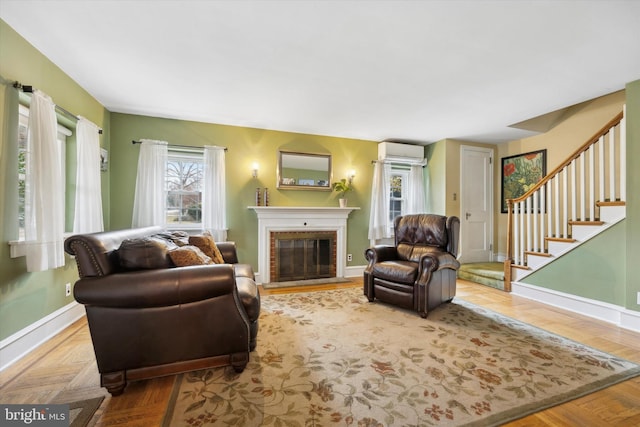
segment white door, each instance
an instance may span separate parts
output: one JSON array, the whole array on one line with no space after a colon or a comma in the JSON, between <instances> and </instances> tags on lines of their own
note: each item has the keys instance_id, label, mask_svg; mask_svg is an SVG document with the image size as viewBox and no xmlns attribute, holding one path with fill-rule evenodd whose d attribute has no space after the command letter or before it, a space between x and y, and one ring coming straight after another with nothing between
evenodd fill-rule
<instances>
[{"instance_id":1,"label":"white door","mask_svg":"<svg viewBox=\"0 0 640 427\"><path fill-rule=\"evenodd\" d=\"M460 219L461 223L460 244L460 261L465 263L476 262L485 262L492 261L493 217L493 166L492 162L493 156L493 150L486 148L467 146L461 146L461 192Z\"/></svg>"}]
</instances>

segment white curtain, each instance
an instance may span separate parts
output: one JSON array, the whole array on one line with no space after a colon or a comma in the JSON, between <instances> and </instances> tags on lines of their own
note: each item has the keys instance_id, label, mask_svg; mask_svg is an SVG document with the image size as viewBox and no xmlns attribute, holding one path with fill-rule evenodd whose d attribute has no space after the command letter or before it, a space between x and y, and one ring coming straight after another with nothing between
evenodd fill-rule
<instances>
[{"instance_id":1,"label":"white curtain","mask_svg":"<svg viewBox=\"0 0 640 427\"><path fill-rule=\"evenodd\" d=\"M407 198L406 214L410 214L425 213L425 189L423 173L423 167L420 165L411 165L409 174Z\"/></svg>"},{"instance_id":2,"label":"white curtain","mask_svg":"<svg viewBox=\"0 0 640 427\"><path fill-rule=\"evenodd\" d=\"M133 211L132 227L142 227L156 225L165 225L166 221L166 195L165 188L167 155L168 151L168 145L167 141L142 140L139 154Z\"/></svg>"},{"instance_id":3,"label":"white curtain","mask_svg":"<svg viewBox=\"0 0 640 427\"><path fill-rule=\"evenodd\" d=\"M97 125L80 116L76 129L77 146L76 150L77 166L74 222L73 229L74 233L85 233L104 231L101 190L100 157L99 130Z\"/></svg>"},{"instance_id":4,"label":"white curtain","mask_svg":"<svg viewBox=\"0 0 640 427\"><path fill-rule=\"evenodd\" d=\"M375 161L371 197L371 206L368 237L372 241L384 238L391 237L389 225L389 197L390 187L388 177L390 170L390 165L380 161Z\"/></svg>"},{"instance_id":5,"label":"white curtain","mask_svg":"<svg viewBox=\"0 0 640 427\"><path fill-rule=\"evenodd\" d=\"M203 228L211 232L215 241L226 241L227 236L226 209L225 157L225 153L224 148L213 146L205 146L204 151L204 181L202 195Z\"/></svg>"},{"instance_id":6,"label":"white curtain","mask_svg":"<svg viewBox=\"0 0 640 427\"><path fill-rule=\"evenodd\" d=\"M28 131L28 145L26 163L25 188L25 230L27 271L31 272L42 271L64 266L63 236L65 224L64 212L65 198L64 178L61 163L61 148L57 138L57 122L54 103L48 95L37 90L32 93Z\"/></svg>"}]
</instances>

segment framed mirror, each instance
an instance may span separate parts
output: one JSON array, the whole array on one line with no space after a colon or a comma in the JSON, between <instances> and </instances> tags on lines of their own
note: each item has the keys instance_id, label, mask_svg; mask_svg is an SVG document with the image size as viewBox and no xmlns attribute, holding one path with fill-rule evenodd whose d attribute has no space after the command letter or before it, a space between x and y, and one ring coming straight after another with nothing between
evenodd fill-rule
<instances>
[{"instance_id":1,"label":"framed mirror","mask_svg":"<svg viewBox=\"0 0 640 427\"><path fill-rule=\"evenodd\" d=\"M277 182L277 188L282 189L321 190L331 191L330 185L332 176L332 163L330 154L319 154L284 151L279 151L278 155Z\"/></svg>"}]
</instances>

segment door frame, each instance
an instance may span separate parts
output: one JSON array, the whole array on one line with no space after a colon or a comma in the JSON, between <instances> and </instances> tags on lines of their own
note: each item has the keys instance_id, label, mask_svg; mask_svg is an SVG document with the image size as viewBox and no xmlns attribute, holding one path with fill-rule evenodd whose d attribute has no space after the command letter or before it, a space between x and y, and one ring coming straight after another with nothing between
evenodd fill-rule
<instances>
[{"instance_id":1,"label":"door frame","mask_svg":"<svg viewBox=\"0 0 640 427\"><path fill-rule=\"evenodd\" d=\"M488 231L487 236L489 248L489 261L494 261L496 258L496 249L494 239L494 178L495 150L492 148L466 145L460 145L460 215L461 223L464 224L463 220L466 210L465 202L468 189L464 187L466 170L465 160L466 158L465 153L469 151L482 152L489 154L489 165L488 182L486 183L486 188L488 212ZM460 240L460 252L464 258L464 239L466 236L464 232L464 227L461 227Z\"/></svg>"}]
</instances>

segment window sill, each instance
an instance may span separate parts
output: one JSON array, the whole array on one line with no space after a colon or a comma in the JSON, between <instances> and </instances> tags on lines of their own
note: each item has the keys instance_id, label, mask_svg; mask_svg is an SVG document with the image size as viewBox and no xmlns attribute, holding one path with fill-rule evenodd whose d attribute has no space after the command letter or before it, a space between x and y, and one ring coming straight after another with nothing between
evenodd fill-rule
<instances>
[{"instance_id":1,"label":"window sill","mask_svg":"<svg viewBox=\"0 0 640 427\"><path fill-rule=\"evenodd\" d=\"M17 258L21 257L26 256L26 250L28 243L26 240L13 240L8 242L10 249L10 258ZM63 236L64 240L72 235L72 233L64 233Z\"/></svg>"}]
</instances>

